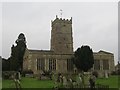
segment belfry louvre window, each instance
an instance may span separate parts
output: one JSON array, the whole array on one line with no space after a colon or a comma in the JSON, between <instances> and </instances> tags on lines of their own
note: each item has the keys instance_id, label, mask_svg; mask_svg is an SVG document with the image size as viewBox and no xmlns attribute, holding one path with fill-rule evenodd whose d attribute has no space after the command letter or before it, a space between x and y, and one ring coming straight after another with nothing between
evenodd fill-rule
<instances>
[{"instance_id":1,"label":"belfry louvre window","mask_svg":"<svg viewBox=\"0 0 120 90\"><path fill-rule=\"evenodd\" d=\"M73 61L71 59L67 59L67 70L69 71L73 70Z\"/></svg>"},{"instance_id":2,"label":"belfry louvre window","mask_svg":"<svg viewBox=\"0 0 120 90\"><path fill-rule=\"evenodd\" d=\"M38 58L37 61L37 70L44 70L45 68L45 59L42 58Z\"/></svg>"},{"instance_id":3,"label":"belfry louvre window","mask_svg":"<svg viewBox=\"0 0 120 90\"><path fill-rule=\"evenodd\" d=\"M100 70L100 60L94 60L94 70Z\"/></svg>"},{"instance_id":4,"label":"belfry louvre window","mask_svg":"<svg viewBox=\"0 0 120 90\"><path fill-rule=\"evenodd\" d=\"M49 59L49 70L56 70L56 59Z\"/></svg>"},{"instance_id":5,"label":"belfry louvre window","mask_svg":"<svg viewBox=\"0 0 120 90\"><path fill-rule=\"evenodd\" d=\"M103 70L109 70L109 61L106 59L104 59L103 62Z\"/></svg>"}]
</instances>

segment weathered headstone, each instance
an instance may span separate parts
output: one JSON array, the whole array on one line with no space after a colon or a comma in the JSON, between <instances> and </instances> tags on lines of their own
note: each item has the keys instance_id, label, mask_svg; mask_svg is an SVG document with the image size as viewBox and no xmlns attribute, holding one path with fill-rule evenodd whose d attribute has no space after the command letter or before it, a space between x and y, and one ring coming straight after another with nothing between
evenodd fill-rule
<instances>
[{"instance_id":1,"label":"weathered headstone","mask_svg":"<svg viewBox=\"0 0 120 90\"><path fill-rule=\"evenodd\" d=\"M57 78L58 80L57 75L55 72L52 76L52 79L54 83L54 88L58 88L58 81Z\"/></svg>"},{"instance_id":2,"label":"weathered headstone","mask_svg":"<svg viewBox=\"0 0 120 90\"><path fill-rule=\"evenodd\" d=\"M63 78L63 85L66 89L67 87L68 83L67 85L67 79L64 75Z\"/></svg>"},{"instance_id":3,"label":"weathered headstone","mask_svg":"<svg viewBox=\"0 0 120 90\"><path fill-rule=\"evenodd\" d=\"M95 88L95 84L96 78L94 75L91 75L89 80L90 84L90 88Z\"/></svg>"},{"instance_id":4,"label":"weathered headstone","mask_svg":"<svg viewBox=\"0 0 120 90\"><path fill-rule=\"evenodd\" d=\"M80 74L78 74L76 81L77 84L79 88L82 87L82 79Z\"/></svg>"},{"instance_id":5,"label":"weathered headstone","mask_svg":"<svg viewBox=\"0 0 120 90\"><path fill-rule=\"evenodd\" d=\"M52 73L52 80L55 81L55 75L56 74Z\"/></svg>"},{"instance_id":6,"label":"weathered headstone","mask_svg":"<svg viewBox=\"0 0 120 90\"><path fill-rule=\"evenodd\" d=\"M73 81L70 77L69 80L69 88L73 88Z\"/></svg>"},{"instance_id":7,"label":"weathered headstone","mask_svg":"<svg viewBox=\"0 0 120 90\"><path fill-rule=\"evenodd\" d=\"M109 73L105 72L105 78L108 78L108 74Z\"/></svg>"},{"instance_id":8,"label":"weathered headstone","mask_svg":"<svg viewBox=\"0 0 120 90\"><path fill-rule=\"evenodd\" d=\"M21 80L21 76L19 71L18 73L18 77L20 81Z\"/></svg>"}]
</instances>

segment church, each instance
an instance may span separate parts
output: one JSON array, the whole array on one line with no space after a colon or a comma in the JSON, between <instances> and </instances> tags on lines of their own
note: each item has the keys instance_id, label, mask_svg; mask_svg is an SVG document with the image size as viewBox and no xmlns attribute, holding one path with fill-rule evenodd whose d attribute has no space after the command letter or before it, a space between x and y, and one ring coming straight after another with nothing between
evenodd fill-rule
<instances>
[{"instance_id":1,"label":"church","mask_svg":"<svg viewBox=\"0 0 120 90\"><path fill-rule=\"evenodd\" d=\"M51 37L50 41L51 43L50 48L51 46L50 50L32 50L27 48L25 52L23 63L23 70L32 70L36 75L41 73L44 70L49 70L53 72L59 73L74 73L75 69L76 69L72 62L71 58L72 58L74 53L73 48L73 44L72 27L72 16L71 19L67 19L59 18L56 16L55 20L51 21L51 26L52 28L51 33ZM94 52L94 65L92 69L94 71L98 72L99 76L103 76L106 73L111 73L111 71L114 71L114 54L112 53L100 50L99 52Z\"/></svg>"}]
</instances>

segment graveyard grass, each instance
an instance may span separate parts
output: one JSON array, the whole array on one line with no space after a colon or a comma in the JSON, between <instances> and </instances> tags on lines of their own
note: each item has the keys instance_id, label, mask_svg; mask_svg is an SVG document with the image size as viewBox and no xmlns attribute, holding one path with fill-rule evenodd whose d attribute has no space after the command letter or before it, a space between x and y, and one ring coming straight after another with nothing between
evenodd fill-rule
<instances>
[{"instance_id":1,"label":"graveyard grass","mask_svg":"<svg viewBox=\"0 0 120 90\"><path fill-rule=\"evenodd\" d=\"M22 77L21 83L21 87L24 88L51 88L55 85L54 84L51 80L38 80L34 78ZM15 86L13 80L3 80L2 84L2 88L15 88Z\"/></svg>"},{"instance_id":2,"label":"graveyard grass","mask_svg":"<svg viewBox=\"0 0 120 90\"><path fill-rule=\"evenodd\" d=\"M54 82L50 80L38 80L34 78L32 78L22 77L21 84L22 88L53 88L54 86ZM96 80L96 84L109 85L109 88L118 88L118 76L111 76L108 78L99 78ZM15 88L14 82L11 80L3 80L2 83L2 88ZM120 79L120 76L119 77Z\"/></svg>"},{"instance_id":3,"label":"graveyard grass","mask_svg":"<svg viewBox=\"0 0 120 90\"><path fill-rule=\"evenodd\" d=\"M119 84L120 84L119 78L120 80L120 75L118 76L111 76L108 78L99 78L96 80L96 84L109 85L109 88L118 88L119 87L120 88Z\"/></svg>"}]
</instances>

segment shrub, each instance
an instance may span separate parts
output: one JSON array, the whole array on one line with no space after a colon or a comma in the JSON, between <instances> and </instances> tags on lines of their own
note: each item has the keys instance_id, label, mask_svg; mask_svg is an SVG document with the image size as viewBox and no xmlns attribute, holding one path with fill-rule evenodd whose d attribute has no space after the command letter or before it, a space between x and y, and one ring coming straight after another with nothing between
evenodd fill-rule
<instances>
[{"instance_id":1,"label":"shrub","mask_svg":"<svg viewBox=\"0 0 120 90\"><path fill-rule=\"evenodd\" d=\"M97 71L93 71L92 74L96 77L98 77L98 72Z\"/></svg>"},{"instance_id":2,"label":"shrub","mask_svg":"<svg viewBox=\"0 0 120 90\"><path fill-rule=\"evenodd\" d=\"M111 74L112 75L116 75L116 71L112 71Z\"/></svg>"},{"instance_id":3,"label":"shrub","mask_svg":"<svg viewBox=\"0 0 120 90\"><path fill-rule=\"evenodd\" d=\"M50 70L46 71L48 70L43 70L43 71L42 75L50 78L51 81L52 79L52 72Z\"/></svg>"},{"instance_id":4,"label":"shrub","mask_svg":"<svg viewBox=\"0 0 120 90\"><path fill-rule=\"evenodd\" d=\"M112 71L111 75L120 75L120 70L119 69L116 71Z\"/></svg>"},{"instance_id":5,"label":"shrub","mask_svg":"<svg viewBox=\"0 0 120 90\"><path fill-rule=\"evenodd\" d=\"M13 79L11 78L12 76L15 72L16 71L3 71L2 74L2 78L5 79Z\"/></svg>"},{"instance_id":6,"label":"shrub","mask_svg":"<svg viewBox=\"0 0 120 90\"><path fill-rule=\"evenodd\" d=\"M22 71L22 75L24 78L26 74L33 74L33 71L31 70L26 70Z\"/></svg>"}]
</instances>

